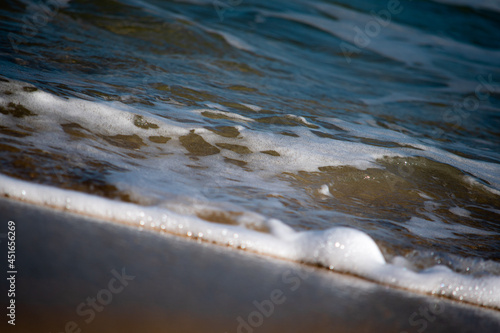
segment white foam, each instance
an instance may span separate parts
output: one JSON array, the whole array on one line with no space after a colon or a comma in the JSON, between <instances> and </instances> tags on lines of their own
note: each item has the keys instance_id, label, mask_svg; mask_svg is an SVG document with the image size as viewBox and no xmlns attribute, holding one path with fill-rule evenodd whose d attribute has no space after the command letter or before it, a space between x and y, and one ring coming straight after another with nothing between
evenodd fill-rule
<instances>
[{"instance_id":1,"label":"white foam","mask_svg":"<svg viewBox=\"0 0 500 333\"><path fill-rule=\"evenodd\" d=\"M324 184L325 185L322 185L318 191L321 194L327 196L332 196L332 195L329 189L328 185Z\"/></svg>"},{"instance_id":2,"label":"white foam","mask_svg":"<svg viewBox=\"0 0 500 333\"><path fill-rule=\"evenodd\" d=\"M500 308L500 277L475 277L460 275L443 266L436 266L420 272L414 272L401 265L387 263L377 245L367 234L351 228L339 227L321 231L312 231L296 232L286 225L275 219L269 219L265 221L271 231L270 235L240 227L206 222L196 217L181 215L159 207L144 207L97 197L85 194L26 182L0 175L0 194L15 199L80 214L160 232L166 232L199 240L205 240L222 245L243 249L262 254L312 264L317 264L330 269L357 275L368 279L404 289L443 296L485 306Z\"/></svg>"},{"instance_id":3,"label":"white foam","mask_svg":"<svg viewBox=\"0 0 500 333\"><path fill-rule=\"evenodd\" d=\"M320 166L334 166L349 165L362 169L377 167L376 160L385 157L397 156L402 157L421 156L453 166L488 182L488 187L469 176L465 176L466 181L476 184L495 194L500 195L500 165L488 162L469 159L435 147L429 139L419 139L397 131L379 127L369 119L362 120L367 124L349 122L334 118L320 118L343 129L353 136L383 140L417 148L388 148L368 145L360 142L343 141L317 137L304 126L293 127L293 131L301 137L296 138L273 133L254 130L239 126L241 134L237 139L224 138L203 128L186 123L172 121L118 102L112 103L100 103L72 98L63 99L39 90L31 93L22 91L24 83L16 82L5 83L0 84L12 91L11 95L0 95L0 105L7 106L10 102L19 103L31 110L36 110L37 116L23 118L23 123L39 130L35 134L23 140L34 142L38 146L57 147L71 154L76 148L81 149L79 142L69 141L60 124L76 123L91 130L95 133L109 136L120 134L137 135L147 142L150 135L159 135L171 137L168 146L169 152L177 154L176 159L160 160L156 162L171 169L174 165L177 171L186 170L185 150L178 140L179 136L186 135L193 129L211 144L222 142L247 146L253 152L273 150L279 153L279 157L262 154L241 155L226 149L221 150L220 156L206 157L204 163L219 162L222 157L236 158L245 162L255 171L255 175L261 179L276 175L276 169L280 172L317 171ZM208 112L225 117L238 122L249 123L256 122L252 119L232 112L215 109L184 109L166 104L172 114L190 115L195 120L203 120L202 112ZM112 157L94 147L104 148L108 147L104 142L93 141L91 146L83 150L93 157L101 156L106 161ZM158 125L158 128L146 129L134 126L134 118L141 114L144 120ZM158 174L141 175L141 170L136 175L143 180L147 176L151 177L152 186L156 186ZM0 114L1 121L7 125L14 125L15 119L7 115ZM303 117L286 115L306 125L312 124ZM140 151L153 153L158 150L152 146L143 146ZM235 178L248 177L245 172L240 170L240 175L235 174ZM142 166L152 171L150 162ZM237 167L230 166L234 173L237 173ZM116 160L117 165L123 162Z\"/></svg>"},{"instance_id":4,"label":"white foam","mask_svg":"<svg viewBox=\"0 0 500 333\"><path fill-rule=\"evenodd\" d=\"M293 127L293 131L300 136L296 138L269 132L260 131L236 125L241 134L236 138L224 138L200 126L165 119L121 103L100 103L72 98L63 99L42 91L25 92L21 89L28 84L18 82L1 83L1 86L7 87L13 94L0 96L0 105L7 106L10 102L19 103L31 110L36 110L37 116L23 118L23 123L37 129L34 135L24 138L25 142L33 142L38 148L59 149L71 155L82 154L92 158L98 158L131 170L126 186L135 186L136 191L148 183L148 191L157 188L158 193L164 192L166 181L192 183L191 171L186 165L190 163L185 155L186 151L179 141L179 137L193 130L213 145L221 142L247 146L254 154L243 155L222 148L220 154L205 157L199 163L221 172L210 177L217 177L231 173L234 179L245 179L248 183L266 188L270 179L278 172L317 171L318 167L350 165L362 169L377 167L376 160L385 157L397 156L402 157L421 156L454 166L488 182L489 187L466 175L466 181L479 185L496 195L500 194L500 165L492 163L465 158L432 146L433 142L428 142L397 131L379 127L367 118L357 124L334 118L320 118L347 131L350 135L388 141L417 148L388 148L368 145L360 142L343 141L317 137L304 126ZM108 135L127 134L140 136L145 143L152 134L172 137L165 149L176 158L157 158L153 166L149 161L134 161L141 166L136 168L124 163L121 157L107 153L109 145L98 139L90 142L86 139L82 141L69 140L60 124L77 123L97 134ZM190 115L195 122L206 119L201 113L208 112L244 123L253 123L254 119L231 112L214 109L184 109L170 105L165 105L170 114L181 114L183 118ZM224 157L242 160L254 171L253 176L236 166L221 162ZM144 129L133 125L136 115L142 115L144 121L156 124L158 128ZM16 119L7 115L0 114L1 122L8 126L15 126ZM188 186L168 186L169 189L177 191L182 188L192 194L188 188L199 188L199 182ZM157 147L150 145L141 147L141 151L155 154ZM256 153L272 149L279 153L279 157ZM305 117L292 117L305 125L312 125ZM164 170L175 171L175 175L170 174ZM178 174L186 175L180 180Z\"/></svg>"}]
</instances>

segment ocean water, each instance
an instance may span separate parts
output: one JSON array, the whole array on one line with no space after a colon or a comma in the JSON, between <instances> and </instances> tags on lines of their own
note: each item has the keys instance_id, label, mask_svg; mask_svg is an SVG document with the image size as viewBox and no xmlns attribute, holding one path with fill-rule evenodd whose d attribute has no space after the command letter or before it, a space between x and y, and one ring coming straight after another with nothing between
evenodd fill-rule
<instances>
[{"instance_id":1,"label":"ocean water","mask_svg":"<svg viewBox=\"0 0 500 333\"><path fill-rule=\"evenodd\" d=\"M52 0L36 2L6 0L0 7L0 192L3 196L156 231L165 232L344 272L387 285L500 309L500 38L500 2L467 0L403 1L269 1L222 0L158 1L151 0L87 1Z\"/></svg>"}]
</instances>

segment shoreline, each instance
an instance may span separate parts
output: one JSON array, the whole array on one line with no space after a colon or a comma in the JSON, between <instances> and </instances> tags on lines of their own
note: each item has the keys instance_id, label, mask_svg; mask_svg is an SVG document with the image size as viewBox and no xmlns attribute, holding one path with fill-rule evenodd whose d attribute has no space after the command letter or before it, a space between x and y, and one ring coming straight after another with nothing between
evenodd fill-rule
<instances>
[{"instance_id":1,"label":"shoreline","mask_svg":"<svg viewBox=\"0 0 500 333\"><path fill-rule=\"evenodd\" d=\"M394 284L365 274L358 274L354 271L336 268L332 270L323 264L318 262L303 261L299 259L292 259L282 255L278 252L268 251L255 247L250 243L246 243L239 234L241 230L235 229L236 226L216 223L210 223L212 228L223 227L218 231L223 235L227 234L225 228L229 229L228 234L234 233L234 239L230 238L228 243L226 238L213 238L198 236L200 225L187 226L193 221L196 223L197 218L176 214L174 219L167 222L169 214L162 213L161 215L155 210L150 211L151 215L145 215L139 208L151 209L151 207L143 207L136 204L111 200L121 206L121 210L109 210L97 209L91 210L91 205L100 205L99 198L87 193L72 191L74 198L65 198L66 193L62 193L61 189L55 188L50 189L56 193L55 200L47 200L38 193L38 200L30 200L25 197L25 191L17 191L18 183L10 184L10 190L15 189L14 193L20 192L16 195L12 195L4 190L3 197L0 193L0 199L10 200L30 206L49 210L76 217L82 217L90 220L101 221L115 225L153 233L159 235L166 235L180 238L187 241L209 244L228 249L240 251L244 253L251 254L311 267L328 272L332 272L356 278L382 286L411 293L428 296L434 298L441 298L456 301L463 304L467 304L493 310L500 311L500 307L496 305L477 303L464 298L453 297L449 294L437 294L403 285ZM28 183L24 180L13 180L30 187L30 192L37 193L40 185ZM203 225L201 230L210 234L210 230L206 229L207 225ZM455 287L466 287L457 283ZM181 219L180 224L175 220ZM198 222L209 223L204 220ZM72 203L69 209L68 202ZM100 198L106 200L110 200L106 198ZM425 277L420 274L420 278ZM124 209L127 213L123 214Z\"/></svg>"},{"instance_id":2,"label":"shoreline","mask_svg":"<svg viewBox=\"0 0 500 333\"><path fill-rule=\"evenodd\" d=\"M500 311L388 287L359 278L314 267L202 242L117 224L11 200L0 197L0 214L4 223L1 232L5 232L7 220L16 222L16 260L18 267L16 290L16 327L9 325L8 330L17 332L44 331L50 332L107 331L135 332L139 330L151 332L317 332L350 332L355 331L388 332L457 332L476 331L493 332L500 329ZM1 325L8 325L6 318Z\"/></svg>"}]
</instances>

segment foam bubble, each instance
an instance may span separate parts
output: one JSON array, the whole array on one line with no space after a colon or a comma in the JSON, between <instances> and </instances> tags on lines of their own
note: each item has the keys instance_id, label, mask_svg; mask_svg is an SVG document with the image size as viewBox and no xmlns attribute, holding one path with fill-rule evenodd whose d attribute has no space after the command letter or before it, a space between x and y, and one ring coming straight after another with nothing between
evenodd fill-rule
<instances>
[{"instance_id":1,"label":"foam bubble","mask_svg":"<svg viewBox=\"0 0 500 333\"><path fill-rule=\"evenodd\" d=\"M328 185L324 184L325 185L322 185L318 191L321 194L327 196L332 196L332 194L330 192Z\"/></svg>"}]
</instances>

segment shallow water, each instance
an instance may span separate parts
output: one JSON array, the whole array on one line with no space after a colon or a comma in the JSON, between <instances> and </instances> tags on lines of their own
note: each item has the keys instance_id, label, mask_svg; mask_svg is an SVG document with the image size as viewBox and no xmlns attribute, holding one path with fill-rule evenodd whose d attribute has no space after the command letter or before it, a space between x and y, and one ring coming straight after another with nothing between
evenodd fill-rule
<instances>
[{"instance_id":1,"label":"shallow water","mask_svg":"<svg viewBox=\"0 0 500 333\"><path fill-rule=\"evenodd\" d=\"M57 206L63 197L72 202L65 209L103 216L114 210L119 221L120 201L134 203L154 222L155 211L209 222L201 230L231 227L256 230L246 245L270 233L286 238L272 219L278 219L296 231L323 230L341 226L359 229L373 238L387 262L417 272L439 265L476 279L500 276L500 40L495 37L500 27L500 6L497 2L450 1L272 1L88 1L84 3L54 0L42 7L9 0L0 9L0 166L4 195ZM291 255L279 241L268 252L265 241L251 250L329 266L315 251ZM490 300L465 300L500 308L500 291L485 290ZM344 266L333 268L388 282L371 274ZM413 283L402 287L436 293L441 291ZM13 178L50 187L35 188ZM80 198L68 190L92 194ZM53 186L67 191L54 193Z\"/></svg>"}]
</instances>

